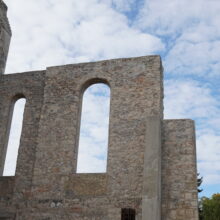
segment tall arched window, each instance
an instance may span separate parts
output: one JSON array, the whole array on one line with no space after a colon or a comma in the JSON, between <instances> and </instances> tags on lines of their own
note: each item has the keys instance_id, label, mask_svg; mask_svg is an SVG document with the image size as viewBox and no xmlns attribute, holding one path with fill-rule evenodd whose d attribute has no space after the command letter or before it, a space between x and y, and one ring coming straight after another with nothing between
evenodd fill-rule
<instances>
[{"instance_id":1,"label":"tall arched window","mask_svg":"<svg viewBox=\"0 0 220 220\"><path fill-rule=\"evenodd\" d=\"M109 86L103 83L96 83L87 88L83 95L81 118L80 132L78 153L77 164L77 173L101 173L106 172L107 162L108 136L109 120L110 98L110 90Z\"/></svg>"},{"instance_id":2,"label":"tall arched window","mask_svg":"<svg viewBox=\"0 0 220 220\"><path fill-rule=\"evenodd\" d=\"M20 145L20 140L22 128L23 121L23 117L26 100L25 98L20 98L15 102L14 106L12 119L10 129L10 131L8 143L6 156L3 173L3 176L14 176L15 174L17 161L19 145Z\"/></svg>"}]
</instances>

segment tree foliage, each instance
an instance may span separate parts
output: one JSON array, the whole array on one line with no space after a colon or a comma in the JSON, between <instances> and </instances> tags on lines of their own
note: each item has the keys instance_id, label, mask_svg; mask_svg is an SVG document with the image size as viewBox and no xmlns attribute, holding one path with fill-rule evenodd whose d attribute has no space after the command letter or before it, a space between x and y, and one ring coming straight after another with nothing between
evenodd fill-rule
<instances>
[{"instance_id":1,"label":"tree foliage","mask_svg":"<svg viewBox=\"0 0 220 220\"><path fill-rule=\"evenodd\" d=\"M197 173L197 187L198 193L199 193L203 191L203 189L198 188L201 186L203 179L203 177L199 177L199 175L201 174Z\"/></svg>"},{"instance_id":2,"label":"tree foliage","mask_svg":"<svg viewBox=\"0 0 220 220\"><path fill-rule=\"evenodd\" d=\"M204 190L199 187L201 186L203 179L203 177L199 177L199 175L201 174L197 173L197 189L198 193L200 193ZM199 216L199 220L203 220L203 216L201 200L199 200L199 205L198 210Z\"/></svg>"},{"instance_id":3,"label":"tree foliage","mask_svg":"<svg viewBox=\"0 0 220 220\"><path fill-rule=\"evenodd\" d=\"M213 194L211 198L203 197L201 198L200 203L201 211L200 219L205 220L220 220L220 193L216 193L218 194Z\"/></svg>"}]
</instances>

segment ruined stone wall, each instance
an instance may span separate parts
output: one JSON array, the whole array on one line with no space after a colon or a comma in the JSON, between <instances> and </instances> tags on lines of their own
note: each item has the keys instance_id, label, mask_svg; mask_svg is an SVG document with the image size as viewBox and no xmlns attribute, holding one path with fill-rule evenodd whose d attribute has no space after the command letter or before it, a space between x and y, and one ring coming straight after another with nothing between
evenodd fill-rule
<instances>
[{"instance_id":1,"label":"ruined stone wall","mask_svg":"<svg viewBox=\"0 0 220 220\"><path fill-rule=\"evenodd\" d=\"M5 69L9 47L11 36L11 31L7 16L7 7L3 1L1 0L0 1L0 74L3 74Z\"/></svg>"},{"instance_id":2,"label":"ruined stone wall","mask_svg":"<svg viewBox=\"0 0 220 220\"><path fill-rule=\"evenodd\" d=\"M22 133L20 142L19 153L17 162L16 175L13 179L14 183L14 191L13 198L15 203L18 203L18 207L26 203L26 201L30 194L31 190L32 182L33 170L35 159L35 154L37 143L38 131L38 127L41 110L41 108L43 101L44 77L44 71L37 71L35 72L31 72L15 74L5 75L0 75L0 171L2 176L4 166L9 134L11 121L13 110L14 104L19 98L24 97L26 98L26 104L25 108ZM0 206L0 211L5 210L4 206ZM7 177L2 177L1 181L7 180ZM1 195L0 199L2 199Z\"/></svg>"},{"instance_id":3,"label":"ruined stone wall","mask_svg":"<svg viewBox=\"0 0 220 220\"><path fill-rule=\"evenodd\" d=\"M0 219L9 218L9 219L11 218L13 219L15 215L14 207L12 202L13 196L14 187L15 179L14 177L0 177Z\"/></svg>"},{"instance_id":4,"label":"ruined stone wall","mask_svg":"<svg viewBox=\"0 0 220 220\"><path fill-rule=\"evenodd\" d=\"M146 131L147 117L152 116L156 116L160 118L161 114L162 93L161 82L162 78L160 57L156 56L145 57L126 59L122 59L57 67L48 68L46 74L44 96L44 102L41 117L39 132L39 141L34 170L33 187L33 197L36 202L39 200L57 200L62 201L62 208L58 207L52 211L58 216L67 213L74 219L120 219L121 208L126 207L136 208L138 218L141 219L142 194L143 190L143 170L145 147L145 135ZM85 190L85 195L76 196L72 176L76 171L76 165L78 145L80 115L81 111L81 104L83 92L89 85L96 82L104 82L108 83L111 89L110 123L109 128L109 140L106 185L102 194L87 195ZM41 210L38 215L43 213L49 217L51 216L51 210L41 204ZM98 182L102 181L102 175L96 175L94 181ZM84 188L90 187L88 180ZM94 174L88 174L92 180ZM71 208L76 211L71 211Z\"/></svg>"},{"instance_id":5,"label":"ruined stone wall","mask_svg":"<svg viewBox=\"0 0 220 220\"><path fill-rule=\"evenodd\" d=\"M70 220L121 220L121 208L132 208L136 210L136 220L161 220L161 203L162 205L162 220L196 220L197 205L196 198L196 176L194 130L193 122L187 120L163 121L163 77L161 61L159 56L148 56L135 58L121 59L79 64L51 67L44 71L39 71L8 75L0 75L0 158L1 170L3 170L11 115L14 101L19 97L23 97L27 99L24 116L24 120L16 174L14 178L0 177L0 185L7 186L9 198L5 203L6 195L0 192L0 199L2 206L0 210L0 218L5 215L16 216L16 220ZM81 109L83 93L88 86L98 82L107 83L111 89L109 137L107 172L99 174L77 174L76 170Z\"/></svg>"},{"instance_id":6,"label":"ruined stone wall","mask_svg":"<svg viewBox=\"0 0 220 220\"><path fill-rule=\"evenodd\" d=\"M162 156L162 220L198 220L198 208L197 185L196 157L195 136L194 121L187 119L189 120L163 120L163 133Z\"/></svg>"}]
</instances>

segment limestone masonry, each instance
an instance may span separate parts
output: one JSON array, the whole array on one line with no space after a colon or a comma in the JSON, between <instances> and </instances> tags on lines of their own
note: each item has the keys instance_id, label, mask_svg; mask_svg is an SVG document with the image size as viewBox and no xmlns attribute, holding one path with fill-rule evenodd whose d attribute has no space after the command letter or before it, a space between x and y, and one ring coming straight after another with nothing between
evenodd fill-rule
<instances>
[{"instance_id":1,"label":"limestone masonry","mask_svg":"<svg viewBox=\"0 0 220 220\"><path fill-rule=\"evenodd\" d=\"M4 2L1 1L3 0L0 0L0 73L1 75L4 71L5 66L8 52L8 50L10 42L11 35L11 31L7 16L7 7Z\"/></svg>"},{"instance_id":2,"label":"limestone masonry","mask_svg":"<svg viewBox=\"0 0 220 220\"><path fill-rule=\"evenodd\" d=\"M7 6L0 0L0 145L0 173L2 174L4 166L12 114L14 104L19 98L26 97L26 103L16 171L16 175L11 177L0 176L0 220L116 220L129 220L122 214L128 210L132 210L130 215L136 215L129 219L142 220L198 220L196 155L194 122L190 119L168 120L163 120L163 70L160 57L154 56L109 60L105 61L50 67L42 71L29 72L4 75L5 66L11 33L6 14ZM76 170L82 95L89 85L101 82L108 84L111 89L111 96L107 172L94 174L77 174Z\"/></svg>"}]
</instances>

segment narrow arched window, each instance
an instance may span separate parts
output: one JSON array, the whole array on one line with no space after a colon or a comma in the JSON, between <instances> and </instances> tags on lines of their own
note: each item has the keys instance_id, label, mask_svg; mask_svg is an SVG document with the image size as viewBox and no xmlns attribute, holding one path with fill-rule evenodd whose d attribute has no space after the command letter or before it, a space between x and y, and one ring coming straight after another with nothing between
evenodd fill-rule
<instances>
[{"instance_id":1,"label":"narrow arched window","mask_svg":"<svg viewBox=\"0 0 220 220\"><path fill-rule=\"evenodd\" d=\"M83 95L80 131L79 142L77 164L77 173L101 173L106 172L107 162L108 136L109 120L110 98L110 90L109 86L103 83L97 83L92 85L86 89Z\"/></svg>"},{"instance_id":2,"label":"narrow arched window","mask_svg":"<svg viewBox=\"0 0 220 220\"><path fill-rule=\"evenodd\" d=\"M19 145L20 145L20 140L22 128L23 121L23 117L26 100L25 98L20 98L15 102L13 112L11 124L10 129L8 144L3 173L3 176L14 176L15 174L17 161Z\"/></svg>"}]
</instances>

